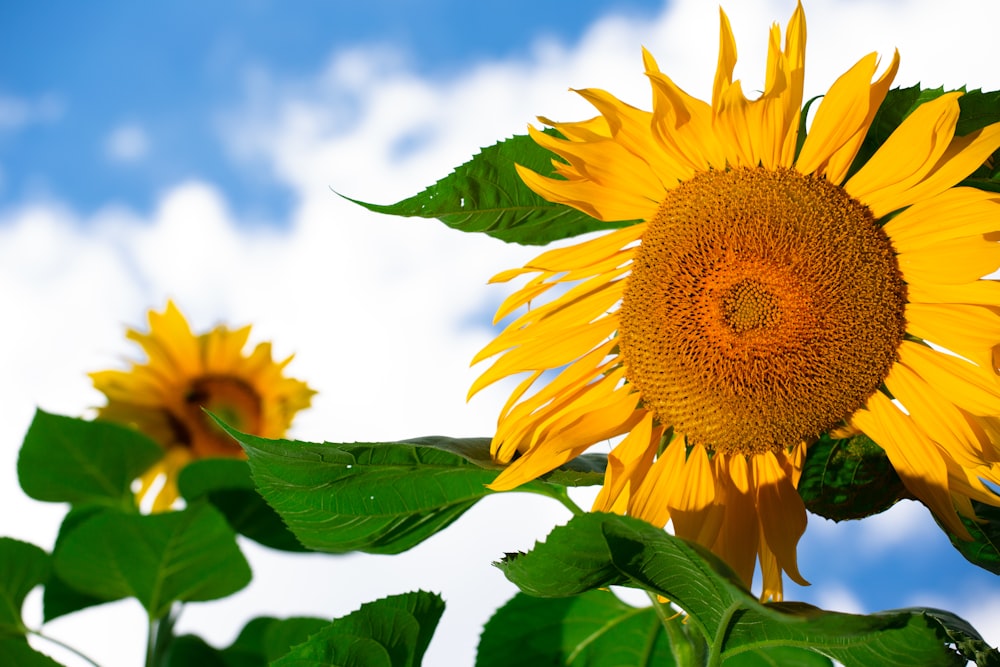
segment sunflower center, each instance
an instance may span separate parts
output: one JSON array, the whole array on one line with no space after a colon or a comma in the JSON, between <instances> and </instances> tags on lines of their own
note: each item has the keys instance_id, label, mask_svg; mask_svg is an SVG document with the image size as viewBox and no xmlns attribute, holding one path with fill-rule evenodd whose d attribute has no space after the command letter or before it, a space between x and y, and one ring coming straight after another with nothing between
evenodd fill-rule
<instances>
[{"instance_id":1,"label":"sunflower center","mask_svg":"<svg viewBox=\"0 0 1000 667\"><path fill-rule=\"evenodd\" d=\"M780 308L777 298L759 281L747 279L732 286L721 298L722 316L728 326L735 332L741 332L751 329L755 329L775 324L780 315Z\"/></svg>"},{"instance_id":2,"label":"sunflower center","mask_svg":"<svg viewBox=\"0 0 1000 667\"><path fill-rule=\"evenodd\" d=\"M906 290L889 238L876 223L868 208L828 181L787 169L746 168L702 173L670 190L649 224L636 253L620 311L620 347L628 381L637 388L647 409L688 437L689 441L719 451L747 454L774 451L820 435L861 408L887 375L905 331Z\"/></svg>"},{"instance_id":3,"label":"sunflower center","mask_svg":"<svg viewBox=\"0 0 1000 667\"><path fill-rule=\"evenodd\" d=\"M246 433L259 434L262 423L262 413L261 398L253 387L238 378L227 376L209 376L196 377L191 383L184 397L184 420L189 430L192 448L201 456L222 455L230 456L241 451L238 444L226 433L202 409L206 409L234 428Z\"/></svg>"}]
</instances>

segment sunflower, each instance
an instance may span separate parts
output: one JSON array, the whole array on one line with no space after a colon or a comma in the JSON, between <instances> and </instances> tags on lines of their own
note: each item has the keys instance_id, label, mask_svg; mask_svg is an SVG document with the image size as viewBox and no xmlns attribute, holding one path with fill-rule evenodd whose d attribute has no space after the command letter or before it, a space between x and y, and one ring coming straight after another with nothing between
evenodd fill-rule
<instances>
[{"instance_id":1,"label":"sunflower","mask_svg":"<svg viewBox=\"0 0 1000 667\"><path fill-rule=\"evenodd\" d=\"M499 355L470 389L470 396L504 377L526 374L500 413L491 454L507 466L491 488L512 489L578 456L595 443L622 436L610 453L604 483L593 509L635 515L704 545L728 562L749 586L759 562L765 599L782 600L783 573L802 585L795 549L808 521L797 487L806 448L822 434L864 433L883 448L908 490L957 535L969 537L959 515L974 516L970 499L1000 505L984 481L1000 482L994 463L1000 460L1000 390L993 351L1000 342L1000 283L982 278L1000 266L1000 196L957 184L1000 147L1000 124L955 137L960 93L948 93L918 106L863 165L851 167L898 68L898 52L880 76L877 54L866 55L828 88L804 137L800 137L806 28L801 4L790 19L782 47L780 28L771 27L764 93L750 101L733 78L736 44L725 12L721 14L721 45L711 104L686 94L642 51L653 99L651 113L631 106L600 89L577 90L601 115L583 122L553 123L558 136L529 128L535 142L557 154L555 179L518 167L519 176L537 194L605 221L640 221L565 248L549 250L522 268L500 273L493 282L531 276L497 311L496 321L531 305L477 355L473 363Z\"/></svg>"},{"instance_id":2,"label":"sunflower","mask_svg":"<svg viewBox=\"0 0 1000 667\"><path fill-rule=\"evenodd\" d=\"M144 499L162 474L166 481L152 499L153 512L169 509L178 496L176 481L178 471L193 459L212 457L243 457L242 449L203 410L208 410L238 430L263 437L281 438L289 427L296 412L309 406L314 392L304 382L282 375L292 356L281 362L272 361L271 343L259 343L248 357L243 352L250 333L250 326L233 330L221 325L204 334L194 335L185 318L171 301L163 313L148 312L149 334L129 329L126 336L140 345L148 358L147 363L133 363L128 371L108 370L90 374L95 387L107 396L107 404L97 410L99 418L132 426L154 440L164 448L164 457L141 476L137 500Z\"/></svg>"}]
</instances>

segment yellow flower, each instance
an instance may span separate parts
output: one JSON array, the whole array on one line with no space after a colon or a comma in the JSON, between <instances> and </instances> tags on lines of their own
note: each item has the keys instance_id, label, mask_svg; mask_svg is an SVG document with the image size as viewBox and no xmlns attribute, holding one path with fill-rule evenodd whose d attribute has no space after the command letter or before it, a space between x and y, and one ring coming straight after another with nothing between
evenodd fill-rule
<instances>
[{"instance_id":1,"label":"yellow flower","mask_svg":"<svg viewBox=\"0 0 1000 667\"><path fill-rule=\"evenodd\" d=\"M629 106L601 89L578 90L601 114L585 122L552 123L563 139L531 129L533 140L559 155L556 179L518 168L525 183L542 196L606 221L641 220L637 224L541 255L522 268L501 273L493 281L532 276L497 312L497 321L530 304L474 361L499 355L471 388L470 395L507 376L528 373L501 412L491 451L497 461L510 464L491 486L509 490L566 462L598 442L625 435L610 453L604 485L593 509L631 514L662 526L671 520L676 534L707 546L729 563L749 585L759 560L765 599L782 599L782 572L804 585L796 560L796 545L806 526L806 511L796 489L806 447L825 431L862 431L884 448L907 488L956 534L968 536L956 512L973 517L970 499L1000 504L982 480L997 482L1000 388L993 353L1000 340L1000 283L981 278L1000 267L1000 197L958 184L1000 146L1000 123L961 137L955 137L959 92L919 105L855 174L849 169L898 68L898 54L876 80L877 54L868 54L834 83L822 100L799 151L806 29L801 4L790 19L783 47L777 24L770 31L765 87L759 98L749 101L732 77L737 52L728 19L722 12L720 52L711 105L686 94L643 52L653 97L651 113Z\"/></svg>"},{"instance_id":2,"label":"yellow flower","mask_svg":"<svg viewBox=\"0 0 1000 667\"><path fill-rule=\"evenodd\" d=\"M281 362L272 361L271 343L259 343L248 357L243 352L250 333L250 326L232 330L220 325L206 334L194 335L184 317L173 303L169 301L163 313L149 312L149 334L130 329L126 336L140 345L148 357L147 363L133 363L128 371L110 370L90 374L96 388L107 396L107 405L99 409L99 418L131 425L164 447L164 457L141 476L138 500L144 498L159 475L165 475L165 483L153 499L152 511L168 510L178 496L175 477L190 460L208 457L242 457L243 453L239 445L219 428L203 410L207 409L238 430L267 438L281 438L289 427L296 412L309 406L314 392L304 382L282 375L292 356Z\"/></svg>"}]
</instances>

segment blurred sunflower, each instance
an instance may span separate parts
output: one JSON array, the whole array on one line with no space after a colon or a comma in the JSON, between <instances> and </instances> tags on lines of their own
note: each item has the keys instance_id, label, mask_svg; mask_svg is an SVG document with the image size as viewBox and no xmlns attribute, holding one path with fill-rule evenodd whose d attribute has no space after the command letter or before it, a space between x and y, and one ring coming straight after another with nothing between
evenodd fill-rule
<instances>
[{"instance_id":1,"label":"blurred sunflower","mask_svg":"<svg viewBox=\"0 0 1000 667\"><path fill-rule=\"evenodd\" d=\"M169 301L163 313L149 312L149 334L129 329L126 336L140 345L149 359L146 363L133 363L128 371L110 370L90 374L96 388L107 396L107 404L98 411L99 418L132 426L164 447L164 457L141 476L137 500L145 498L160 475L165 475L165 482L152 500L153 512L169 509L178 496L176 475L190 460L209 457L243 457L241 447L217 426L203 410L208 410L238 430L263 437L281 438L289 427L296 412L309 406L314 392L304 382L282 375L292 356L281 362L272 361L271 343L259 343L248 357L243 353L252 327L248 326L233 330L221 325L204 334L194 335L185 318L173 303Z\"/></svg>"},{"instance_id":2,"label":"blurred sunflower","mask_svg":"<svg viewBox=\"0 0 1000 667\"><path fill-rule=\"evenodd\" d=\"M917 107L862 166L849 169L898 68L898 54L876 80L877 54L865 56L830 87L797 151L803 91L806 20L800 4L790 19L782 49L780 28L771 27L764 93L749 101L732 77L737 51L728 18L721 14L721 46L711 105L686 94L642 52L653 95L652 113L635 108L598 89L578 91L601 115L580 123L552 123L562 138L530 129L534 141L560 156L553 179L519 167L524 183L549 201L563 203L604 221L639 220L637 224L541 255L524 267L499 274L494 283L529 274L531 280L499 307L496 320L535 302L476 357L474 363L500 354L470 389L470 395L505 377L528 372L501 412L491 453L508 466L491 487L512 489L576 457L597 442L624 435L610 454L604 485L593 509L635 515L705 545L729 563L749 586L759 561L765 599L782 599L783 573L805 585L796 563L796 545L806 526L806 510L796 490L806 447L824 432L863 432L884 448L907 488L958 535L969 536L956 512L973 517L970 499L1000 504L982 480L997 481L1000 392L993 351L1000 342L1000 283L981 278L1000 267L1000 197L957 184L1000 147L1000 123L957 138L958 93L948 93ZM555 296L538 306L542 296L556 286Z\"/></svg>"}]
</instances>

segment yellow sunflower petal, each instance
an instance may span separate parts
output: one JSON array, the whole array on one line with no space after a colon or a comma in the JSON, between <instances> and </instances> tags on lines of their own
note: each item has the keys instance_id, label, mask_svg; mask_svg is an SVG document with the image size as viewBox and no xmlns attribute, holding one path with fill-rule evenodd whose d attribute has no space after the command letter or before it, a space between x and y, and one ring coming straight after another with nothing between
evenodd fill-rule
<instances>
[{"instance_id":1,"label":"yellow sunflower petal","mask_svg":"<svg viewBox=\"0 0 1000 667\"><path fill-rule=\"evenodd\" d=\"M925 433L965 466L974 467L982 463L986 455L977 433L965 415L931 385L903 364L896 364L885 380L886 386L895 398L904 406L910 417Z\"/></svg>"},{"instance_id":2,"label":"yellow sunflower petal","mask_svg":"<svg viewBox=\"0 0 1000 667\"><path fill-rule=\"evenodd\" d=\"M907 489L927 505L950 530L964 539L972 539L957 516L950 494L947 465L936 447L922 431L881 392L876 392L869 401L867 408L859 411L852 417L852 422L883 448Z\"/></svg>"},{"instance_id":3,"label":"yellow sunflower petal","mask_svg":"<svg viewBox=\"0 0 1000 667\"><path fill-rule=\"evenodd\" d=\"M836 81L821 101L796 162L796 167L801 173L823 175L832 183L841 183L857 153L898 69L899 57L897 50L890 66L875 83L870 83L879 62L876 53L869 54Z\"/></svg>"},{"instance_id":4,"label":"yellow sunflower petal","mask_svg":"<svg viewBox=\"0 0 1000 667\"><path fill-rule=\"evenodd\" d=\"M919 106L906 118L867 162L843 187L854 198L866 204L877 218L913 202L906 199L905 192L920 182L932 169L948 148L953 137L959 113L958 99L962 93L948 93Z\"/></svg>"},{"instance_id":5,"label":"yellow sunflower petal","mask_svg":"<svg viewBox=\"0 0 1000 667\"><path fill-rule=\"evenodd\" d=\"M888 221L883 228L892 240L893 245L900 254L932 248L941 242L1000 231L1000 194L967 187L956 187L927 200L910 206ZM940 224L943 219L948 224Z\"/></svg>"},{"instance_id":6,"label":"yellow sunflower petal","mask_svg":"<svg viewBox=\"0 0 1000 667\"><path fill-rule=\"evenodd\" d=\"M935 387L957 405L974 414L985 415L993 415L1000 414L1000 387L993 369L982 369L966 361L909 341L904 341L898 349L899 361L915 372L927 382Z\"/></svg>"},{"instance_id":7,"label":"yellow sunflower petal","mask_svg":"<svg viewBox=\"0 0 1000 667\"><path fill-rule=\"evenodd\" d=\"M515 165L518 174L527 186L547 200L573 207L595 218L605 221L620 221L647 218L655 211L657 202L651 200L643 194L634 192L629 188L621 189L621 183L617 183L610 187L588 180L555 180L540 175L519 165ZM623 153L618 152L618 158L624 157Z\"/></svg>"},{"instance_id":8,"label":"yellow sunflower petal","mask_svg":"<svg viewBox=\"0 0 1000 667\"><path fill-rule=\"evenodd\" d=\"M774 554L778 564L793 580L802 585L809 585L798 571L796 551L798 541L805 531L807 520L804 503L779 461L773 453L768 452L751 458L750 462L757 493L757 502L763 536L769 548Z\"/></svg>"},{"instance_id":9,"label":"yellow sunflower petal","mask_svg":"<svg viewBox=\"0 0 1000 667\"><path fill-rule=\"evenodd\" d=\"M647 475L654 459L658 444L664 429L659 426L654 426L654 416L648 412L622 441L609 454L604 483L593 505L593 511L613 512L623 514L627 509L630 498Z\"/></svg>"},{"instance_id":10,"label":"yellow sunflower petal","mask_svg":"<svg viewBox=\"0 0 1000 667\"><path fill-rule=\"evenodd\" d=\"M994 308L962 304L935 304L909 303L907 309L908 331L914 335L957 353L984 368L993 367L993 350L1000 340L1000 315Z\"/></svg>"}]
</instances>

